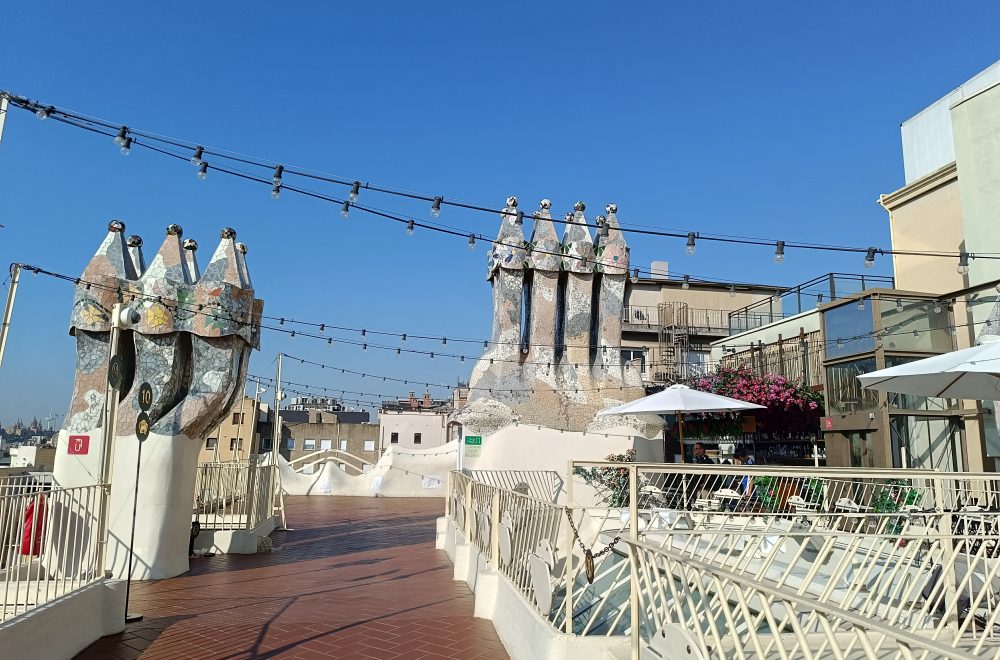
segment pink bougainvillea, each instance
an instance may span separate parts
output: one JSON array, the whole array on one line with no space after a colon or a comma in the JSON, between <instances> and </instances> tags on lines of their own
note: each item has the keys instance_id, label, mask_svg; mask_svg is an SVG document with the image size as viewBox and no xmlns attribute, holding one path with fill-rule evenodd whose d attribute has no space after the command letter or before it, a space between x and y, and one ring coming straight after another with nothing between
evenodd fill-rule
<instances>
[{"instance_id":1,"label":"pink bougainvillea","mask_svg":"<svg viewBox=\"0 0 1000 660\"><path fill-rule=\"evenodd\" d=\"M716 372L691 379L686 383L691 388L710 392L764 406L764 410L754 411L758 430L763 432L796 434L814 431L818 428L818 419L823 413L823 399L821 394L777 374L769 373L761 375L746 369L721 368ZM740 414L709 414L697 416L685 423L685 432L693 436L738 434L742 425Z\"/></svg>"}]
</instances>

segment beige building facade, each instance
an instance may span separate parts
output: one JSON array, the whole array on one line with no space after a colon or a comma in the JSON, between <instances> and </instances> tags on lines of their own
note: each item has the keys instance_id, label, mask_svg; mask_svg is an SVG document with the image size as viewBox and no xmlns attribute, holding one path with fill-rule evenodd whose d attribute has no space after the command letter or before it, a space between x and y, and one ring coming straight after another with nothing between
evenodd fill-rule
<instances>
[{"instance_id":1,"label":"beige building facade","mask_svg":"<svg viewBox=\"0 0 1000 660\"><path fill-rule=\"evenodd\" d=\"M360 419L357 413L342 413L311 409L299 411L282 410L283 437L280 452L297 468L301 466L306 473L311 473L309 457L313 457L317 460L332 460L351 475L369 470L377 462L379 455L379 424Z\"/></svg>"},{"instance_id":2,"label":"beige building facade","mask_svg":"<svg viewBox=\"0 0 1000 660\"><path fill-rule=\"evenodd\" d=\"M237 461L244 461L248 459L253 448L255 437L260 451L268 449L260 444L261 434L257 431L266 418L266 405L258 403L252 398L244 396L236 401L218 426L210 430L202 440L202 446L199 455L199 463Z\"/></svg>"},{"instance_id":3,"label":"beige building facade","mask_svg":"<svg viewBox=\"0 0 1000 660\"><path fill-rule=\"evenodd\" d=\"M878 202L888 211L893 250L947 251L965 253L966 259L901 255L893 255L898 288L945 295L953 317L955 349L973 345L997 299L996 284L1000 277L1000 260L976 258L975 254L1000 253L1000 232L996 230L1000 209L1000 153L995 146L1000 142L1000 62L997 62L902 124L905 186L881 197ZM991 401L958 402L958 422L966 446L968 470L995 470L1000 451L1000 436L997 432L995 404Z\"/></svg>"}]
</instances>

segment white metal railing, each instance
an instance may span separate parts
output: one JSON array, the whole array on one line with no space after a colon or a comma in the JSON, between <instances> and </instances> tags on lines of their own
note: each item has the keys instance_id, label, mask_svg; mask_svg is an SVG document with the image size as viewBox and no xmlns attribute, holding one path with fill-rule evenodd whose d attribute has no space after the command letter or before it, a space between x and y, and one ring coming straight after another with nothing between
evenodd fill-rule
<instances>
[{"instance_id":1,"label":"white metal railing","mask_svg":"<svg viewBox=\"0 0 1000 660\"><path fill-rule=\"evenodd\" d=\"M446 509L459 531L558 631L580 635L632 635L634 647L669 654L683 641L695 657L1000 657L1000 479L995 475L902 470L809 469L782 467L573 462L564 506L509 488L510 479L452 471Z\"/></svg>"},{"instance_id":2,"label":"white metal railing","mask_svg":"<svg viewBox=\"0 0 1000 660\"><path fill-rule=\"evenodd\" d=\"M552 471L528 470L466 470L465 472L475 481L528 495L536 499L556 502L564 490L564 479L558 472Z\"/></svg>"},{"instance_id":3,"label":"white metal railing","mask_svg":"<svg viewBox=\"0 0 1000 660\"><path fill-rule=\"evenodd\" d=\"M303 472L310 467L314 468L317 464L325 462L332 458L342 459L346 470L348 468L358 474L364 473L364 467L367 463L364 459L343 450L330 448L331 449L321 449L299 457L288 462L296 472ZM346 461L354 461L359 464L357 465Z\"/></svg>"},{"instance_id":4,"label":"white metal railing","mask_svg":"<svg viewBox=\"0 0 1000 660\"><path fill-rule=\"evenodd\" d=\"M5 479L0 485L0 622L19 616L38 606L103 578L105 572L99 569L99 518L102 499L102 485L51 490L47 484L20 479Z\"/></svg>"},{"instance_id":5,"label":"white metal railing","mask_svg":"<svg viewBox=\"0 0 1000 660\"><path fill-rule=\"evenodd\" d=\"M254 529L274 514L274 501L277 488L277 466L266 463L252 460L200 464L198 468L194 498L193 515L202 529L227 530Z\"/></svg>"}]
</instances>

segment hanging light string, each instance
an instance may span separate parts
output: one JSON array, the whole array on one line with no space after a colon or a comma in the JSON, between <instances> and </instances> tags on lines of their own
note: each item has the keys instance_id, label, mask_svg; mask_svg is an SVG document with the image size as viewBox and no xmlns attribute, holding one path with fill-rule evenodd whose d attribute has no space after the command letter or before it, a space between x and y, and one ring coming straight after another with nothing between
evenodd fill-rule
<instances>
[{"instance_id":1,"label":"hanging light string","mask_svg":"<svg viewBox=\"0 0 1000 660\"><path fill-rule=\"evenodd\" d=\"M132 299L158 303L168 308L205 316L214 320L224 320L256 330L266 330L285 334L292 338L301 337L326 341L329 346L340 344L393 352L399 355L403 353L443 358L456 359L463 362L467 359L479 359L493 363L509 363L522 365L555 366L557 361L537 361L469 355L402 347L364 341L369 331L361 328L362 339L351 339L301 331L287 328L280 323L276 326L265 325L234 317L216 302L205 306L186 305L175 300L143 293L54 272L33 265L21 263L20 267L26 271L79 285L83 284L87 286L115 292L120 296L126 296ZM877 337L876 332L871 332L848 337L824 340L825 345ZM920 299L908 297L907 300L944 305L958 302L955 298ZM724 348L736 348L755 349L760 345L756 343L735 343L725 342ZM938 327L953 330L964 327L973 327L977 323L965 323ZM984 304L995 304L991 300L983 299L965 303L969 307ZM609 347L610 350L639 350L638 346ZM911 334L912 331L889 333L882 331L881 336ZM574 368L579 368L581 363L573 363ZM986 320L985 326L990 328L990 321Z\"/></svg>"},{"instance_id":2,"label":"hanging light string","mask_svg":"<svg viewBox=\"0 0 1000 660\"><path fill-rule=\"evenodd\" d=\"M438 217L442 205L493 214L518 215L513 212L446 198L439 195L420 194L305 170L287 167L276 162L236 154L227 150L210 149L195 143L132 128L102 119L39 103L8 92L0 92L14 106L33 112L41 118L48 118L105 135L115 135L125 154L131 146L139 145L201 165L206 162L206 155L269 170L281 167L282 173L352 188L348 200L340 200L346 212L357 206L356 201L362 189L383 194L431 203L431 214ZM687 253L694 254L695 240L748 245L776 247L775 255L779 263L784 260L784 248L865 254L864 267L873 267L876 255L897 255L931 257L950 257L959 259L959 269L967 268L968 259L983 258L1000 259L1000 254L942 251L895 250L873 247L857 247L804 242L793 242L753 237L737 237L721 234L645 229L632 225L622 224L621 231L643 235L687 239ZM149 141L195 153L192 158L153 148ZM276 197L286 187L276 172L274 179L266 181L272 188L272 192ZM465 234L472 246L481 236L474 234ZM574 221L554 218L553 223L564 224ZM212 165L211 169L233 174L235 173Z\"/></svg>"}]
</instances>

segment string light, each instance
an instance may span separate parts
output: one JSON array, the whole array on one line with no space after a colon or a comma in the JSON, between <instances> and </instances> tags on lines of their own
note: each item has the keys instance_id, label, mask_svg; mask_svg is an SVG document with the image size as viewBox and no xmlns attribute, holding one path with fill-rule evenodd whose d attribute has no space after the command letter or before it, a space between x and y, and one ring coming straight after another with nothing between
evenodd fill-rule
<instances>
[{"instance_id":1,"label":"string light","mask_svg":"<svg viewBox=\"0 0 1000 660\"><path fill-rule=\"evenodd\" d=\"M412 236L414 233L414 222L412 219L407 221L406 231L407 235Z\"/></svg>"},{"instance_id":2,"label":"string light","mask_svg":"<svg viewBox=\"0 0 1000 660\"><path fill-rule=\"evenodd\" d=\"M969 270L969 253L962 251L964 252L960 252L959 259L959 263L957 267L957 272L962 275L968 274Z\"/></svg>"},{"instance_id":3,"label":"string light","mask_svg":"<svg viewBox=\"0 0 1000 660\"><path fill-rule=\"evenodd\" d=\"M274 173L272 177L272 182L277 185L280 185L282 181L282 175L284 171L284 166L279 164L275 168Z\"/></svg>"},{"instance_id":4,"label":"string light","mask_svg":"<svg viewBox=\"0 0 1000 660\"><path fill-rule=\"evenodd\" d=\"M871 269L874 265L877 248L871 247L867 249L866 255L864 259L863 266L867 269Z\"/></svg>"},{"instance_id":5,"label":"string light","mask_svg":"<svg viewBox=\"0 0 1000 660\"><path fill-rule=\"evenodd\" d=\"M817 304L816 302L817 307L821 306L823 304L824 300L824 296L822 293L818 293L820 294L817 294Z\"/></svg>"},{"instance_id":6,"label":"string light","mask_svg":"<svg viewBox=\"0 0 1000 660\"><path fill-rule=\"evenodd\" d=\"M124 146L126 141L128 130L126 126L121 126L114 140L115 144L120 147Z\"/></svg>"},{"instance_id":7,"label":"string light","mask_svg":"<svg viewBox=\"0 0 1000 660\"><path fill-rule=\"evenodd\" d=\"M126 137L120 149L120 153L124 156L130 155L131 147L133 140L131 137Z\"/></svg>"},{"instance_id":8,"label":"string light","mask_svg":"<svg viewBox=\"0 0 1000 660\"><path fill-rule=\"evenodd\" d=\"M352 185L351 191L347 199L352 203L357 202L359 197L360 185L360 181L355 181Z\"/></svg>"},{"instance_id":9,"label":"string light","mask_svg":"<svg viewBox=\"0 0 1000 660\"><path fill-rule=\"evenodd\" d=\"M278 200L280 197L282 187L281 183L275 182L272 187L271 195L273 199Z\"/></svg>"},{"instance_id":10,"label":"string light","mask_svg":"<svg viewBox=\"0 0 1000 660\"><path fill-rule=\"evenodd\" d=\"M729 296L731 297L735 297L736 295L736 289L734 284L730 284L729 291Z\"/></svg>"},{"instance_id":11,"label":"string light","mask_svg":"<svg viewBox=\"0 0 1000 660\"><path fill-rule=\"evenodd\" d=\"M476 242L475 235L471 233L469 235L468 242L468 246L470 250L475 250L476 244Z\"/></svg>"},{"instance_id":12,"label":"string light","mask_svg":"<svg viewBox=\"0 0 1000 660\"><path fill-rule=\"evenodd\" d=\"M687 239L686 250L686 254L690 256L695 255L696 251L696 232L688 232Z\"/></svg>"},{"instance_id":13,"label":"string light","mask_svg":"<svg viewBox=\"0 0 1000 660\"><path fill-rule=\"evenodd\" d=\"M941 313L942 309L940 302L936 301L933 307L933 311L936 313Z\"/></svg>"},{"instance_id":14,"label":"string light","mask_svg":"<svg viewBox=\"0 0 1000 660\"><path fill-rule=\"evenodd\" d=\"M200 145L196 147L194 154L191 159L192 166L200 166L202 163L204 151L204 147Z\"/></svg>"},{"instance_id":15,"label":"string light","mask_svg":"<svg viewBox=\"0 0 1000 660\"><path fill-rule=\"evenodd\" d=\"M200 180L205 180L207 177L208 165L207 161L202 161L199 166L197 174L197 178Z\"/></svg>"},{"instance_id":16,"label":"string light","mask_svg":"<svg viewBox=\"0 0 1000 660\"><path fill-rule=\"evenodd\" d=\"M775 263L780 264L784 262L785 258L785 242L780 240L776 242L776 246L774 258Z\"/></svg>"},{"instance_id":17,"label":"string light","mask_svg":"<svg viewBox=\"0 0 1000 660\"><path fill-rule=\"evenodd\" d=\"M342 217L346 219L349 217L351 203L349 201L345 201L342 206L341 213Z\"/></svg>"},{"instance_id":18,"label":"string light","mask_svg":"<svg viewBox=\"0 0 1000 660\"><path fill-rule=\"evenodd\" d=\"M688 275L683 275L682 289L687 290L690 288L690 276Z\"/></svg>"},{"instance_id":19,"label":"string light","mask_svg":"<svg viewBox=\"0 0 1000 660\"><path fill-rule=\"evenodd\" d=\"M431 215L436 218L440 217L441 209L441 205L443 198L439 196L434 197L431 209Z\"/></svg>"},{"instance_id":20,"label":"string light","mask_svg":"<svg viewBox=\"0 0 1000 660\"><path fill-rule=\"evenodd\" d=\"M903 310L903 303L902 299L897 299L895 303L897 313L898 312L902 312Z\"/></svg>"},{"instance_id":21,"label":"string light","mask_svg":"<svg viewBox=\"0 0 1000 660\"><path fill-rule=\"evenodd\" d=\"M44 108L39 107L35 114L39 120L45 120L55 111L54 107L50 105Z\"/></svg>"},{"instance_id":22,"label":"string light","mask_svg":"<svg viewBox=\"0 0 1000 660\"><path fill-rule=\"evenodd\" d=\"M858 300L857 307L859 311L864 311L866 308L865 300L866 299L862 298Z\"/></svg>"},{"instance_id":23,"label":"string light","mask_svg":"<svg viewBox=\"0 0 1000 660\"><path fill-rule=\"evenodd\" d=\"M634 268L632 274L631 282L634 284L634 283L638 283L639 277L639 270L638 268Z\"/></svg>"}]
</instances>

